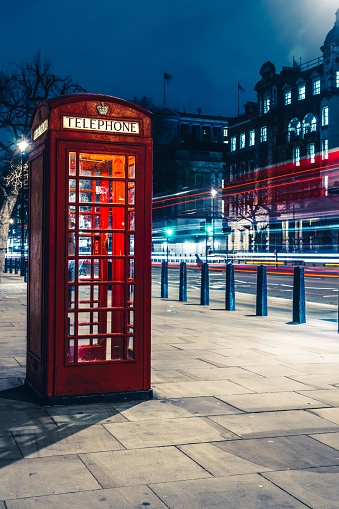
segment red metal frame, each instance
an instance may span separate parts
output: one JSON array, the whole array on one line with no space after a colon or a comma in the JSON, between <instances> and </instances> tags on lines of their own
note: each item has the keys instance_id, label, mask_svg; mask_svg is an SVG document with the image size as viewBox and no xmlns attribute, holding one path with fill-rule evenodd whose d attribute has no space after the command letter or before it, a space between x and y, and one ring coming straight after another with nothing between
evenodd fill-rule
<instances>
[{"instance_id":1,"label":"red metal frame","mask_svg":"<svg viewBox=\"0 0 339 509\"><path fill-rule=\"evenodd\" d=\"M39 253L32 249L30 258L27 381L41 396L48 400L76 396L117 394L122 393L149 393L150 387L151 191L152 187L151 164L152 145L150 133L150 113L126 102L108 97L83 94L69 98L61 98L39 107L33 121L33 127L48 115L49 128L36 142L30 157L30 163L35 182L42 189L38 196L32 185L30 192L39 202L30 204L30 220L32 225L42 215L40 237L42 245ZM67 115L90 118L98 118L97 105L103 102L108 104L115 118L134 119L141 127L137 136L64 130L62 126L62 116Z\"/></svg>"}]
</instances>

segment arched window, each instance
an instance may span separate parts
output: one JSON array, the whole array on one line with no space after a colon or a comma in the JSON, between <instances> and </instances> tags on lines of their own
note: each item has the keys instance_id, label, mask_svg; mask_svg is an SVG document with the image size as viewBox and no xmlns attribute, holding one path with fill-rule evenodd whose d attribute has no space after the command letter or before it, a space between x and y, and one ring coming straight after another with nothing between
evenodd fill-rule
<instances>
[{"instance_id":1,"label":"arched window","mask_svg":"<svg viewBox=\"0 0 339 509\"><path fill-rule=\"evenodd\" d=\"M316 132L317 124L316 118L315 117L312 113L308 113L304 118L303 120L302 127L303 135L304 137Z\"/></svg>"},{"instance_id":2,"label":"arched window","mask_svg":"<svg viewBox=\"0 0 339 509\"><path fill-rule=\"evenodd\" d=\"M299 137L301 133L301 125L300 121L296 118L293 118L290 122L288 126L288 140L289 142L299 138Z\"/></svg>"}]
</instances>

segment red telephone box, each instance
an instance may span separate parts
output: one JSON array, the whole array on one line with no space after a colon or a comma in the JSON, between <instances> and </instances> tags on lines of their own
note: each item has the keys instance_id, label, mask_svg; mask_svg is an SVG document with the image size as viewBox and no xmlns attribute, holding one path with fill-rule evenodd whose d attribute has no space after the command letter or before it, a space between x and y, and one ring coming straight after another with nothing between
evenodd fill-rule
<instances>
[{"instance_id":1,"label":"red telephone box","mask_svg":"<svg viewBox=\"0 0 339 509\"><path fill-rule=\"evenodd\" d=\"M59 97L39 104L32 122L32 150L30 154L28 320L28 338L26 383L44 400L50 403L81 398L102 399L143 399L153 397L150 386L151 230L152 149L150 112L123 100L108 96L88 94L81 94Z\"/></svg>"}]
</instances>

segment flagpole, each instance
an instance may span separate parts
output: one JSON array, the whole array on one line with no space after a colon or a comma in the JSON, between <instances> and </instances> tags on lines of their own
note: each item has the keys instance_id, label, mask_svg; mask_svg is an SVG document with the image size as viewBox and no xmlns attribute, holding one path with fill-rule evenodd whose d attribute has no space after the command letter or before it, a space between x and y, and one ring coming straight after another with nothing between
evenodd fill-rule
<instances>
[{"instance_id":1,"label":"flagpole","mask_svg":"<svg viewBox=\"0 0 339 509\"><path fill-rule=\"evenodd\" d=\"M237 100L238 104L238 117L240 114L240 85L238 80L238 96Z\"/></svg>"}]
</instances>

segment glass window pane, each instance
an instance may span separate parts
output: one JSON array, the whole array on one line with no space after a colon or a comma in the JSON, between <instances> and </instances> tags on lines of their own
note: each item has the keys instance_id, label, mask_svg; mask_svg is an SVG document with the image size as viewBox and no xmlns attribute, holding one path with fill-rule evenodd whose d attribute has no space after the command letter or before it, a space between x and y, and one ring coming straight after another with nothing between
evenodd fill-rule
<instances>
[{"instance_id":1,"label":"glass window pane","mask_svg":"<svg viewBox=\"0 0 339 509\"><path fill-rule=\"evenodd\" d=\"M113 333L118 333L123 334L125 331L125 319L124 321L125 314L123 310L119 311L112 311L110 314L110 321L108 329Z\"/></svg>"},{"instance_id":2,"label":"glass window pane","mask_svg":"<svg viewBox=\"0 0 339 509\"><path fill-rule=\"evenodd\" d=\"M127 298L127 305L131 307L134 307L134 296L135 290L134 285L128 285L127 289L128 293Z\"/></svg>"},{"instance_id":3,"label":"glass window pane","mask_svg":"<svg viewBox=\"0 0 339 509\"><path fill-rule=\"evenodd\" d=\"M76 180L74 179L69 179L69 202L75 202L76 200Z\"/></svg>"},{"instance_id":4,"label":"glass window pane","mask_svg":"<svg viewBox=\"0 0 339 509\"><path fill-rule=\"evenodd\" d=\"M129 223L128 225L128 229L131 230L135 230L135 210L133 209L129 209L128 216Z\"/></svg>"},{"instance_id":5,"label":"glass window pane","mask_svg":"<svg viewBox=\"0 0 339 509\"><path fill-rule=\"evenodd\" d=\"M135 185L133 182L129 182L128 185L128 204L133 205L135 204Z\"/></svg>"},{"instance_id":6,"label":"glass window pane","mask_svg":"<svg viewBox=\"0 0 339 509\"><path fill-rule=\"evenodd\" d=\"M106 360L106 338L89 338L87 339L80 339L78 347L78 362L92 362Z\"/></svg>"},{"instance_id":7,"label":"glass window pane","mask_svg":"<svg viewBox=\"0 0 339 509\"><path fill-rule=\"evenodd\" d=\"M129 156L128 159L128 178L130 179L134 179L135 177L135 156Z\"/></svg>"},{"instance_id":8,"label":"glass window pane","mask_svg":"<svg viewBox=\"0 0 339 509\"><path fill-rule=\"evenodd\" d=\"M69 339L68 341L67 358L67 362L73 363L74 361L74 339Z\"/></svg>"},{"instance_id":9,"label":"glass window pane","mask_svg":"<svg viewBox=\"0 0 339 509\"><path fill-rule=\"evenodd\" d=\"M124 338L122 337L114 337L113 339L112 337L111 358L113 360L124 359Z\"/></svg>"},{"instance_id":10,"label":"glass window pane","mask_svg":"<svg viewBox=\"0 0 339 509\"><path fill-rule=\"evenodd\" d=\"M125 240L125 236L124 233L113 233L112 236L112 254L118 256L123 256L125 253L125 248L124 244Z\"/></svg>"},{"instance_id":11,"label":"glass window pane","mask_svg":"<svg viewBox=\"0 0 339 509\"><path fill-rule=\"evenodd\" d=\"M133 359L134 357L134 338L132 337L128 337L127 340L127 358L129 359Z\"/></svg>"},{"instance_id":12,"label":"glass window pane","mask_svg":"<svg viewBox=\"0 0 339 509\"><path fill-rule=\"evenodd\" d=\"M109 227L113 229L125 229L125 208L123 207L119 207L115 206L117 207L113 207L109 210L111 211L110 216L110 225Z\"/></svg>"},{"instance_id":13,"label":"glass window pane","mask_svg":"<svg viewBox=\"0 0 339 509\"><path fill-rule=\"evenodd\" d=\"M75 175L76 173L76 152L70 152L69 155L69 175Z\"/></svg>"}]
</instances>

